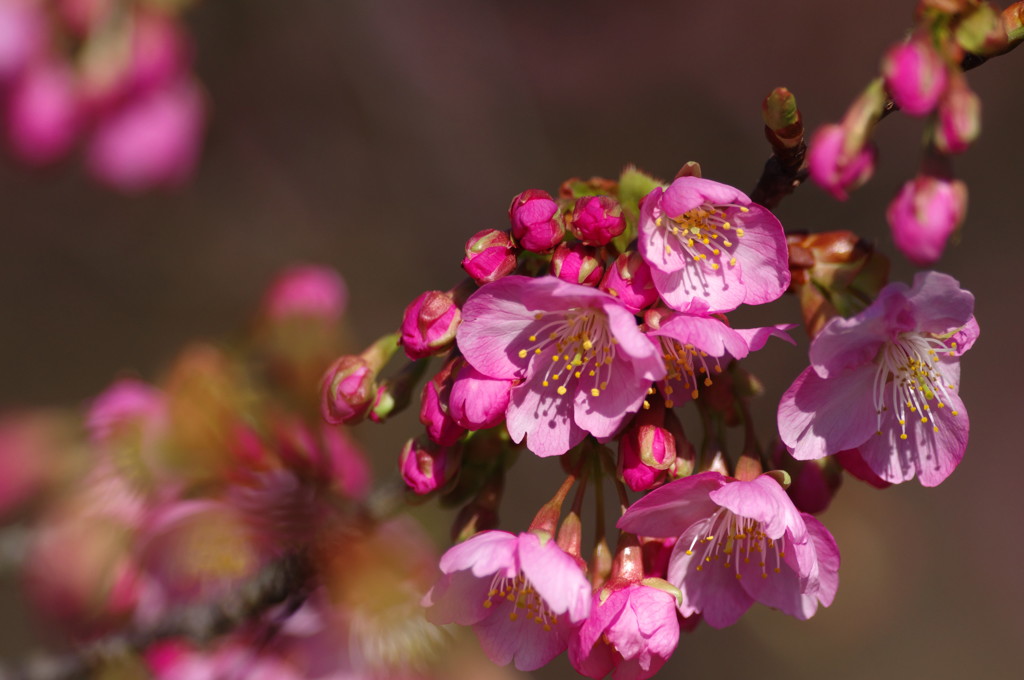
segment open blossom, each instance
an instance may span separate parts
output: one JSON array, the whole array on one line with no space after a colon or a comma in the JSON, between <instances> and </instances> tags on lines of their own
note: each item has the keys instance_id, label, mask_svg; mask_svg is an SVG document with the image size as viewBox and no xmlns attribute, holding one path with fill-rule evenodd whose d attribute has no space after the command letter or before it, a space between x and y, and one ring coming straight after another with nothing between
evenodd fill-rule
<instances>
[{"instance_id":1,"label":"open blossom","mask_svg":"<svg viewBox=\"0 0 1024 680\"><path fill-rule=\"evenodd\" d=\"M473 627L486 654L496 663L504 665L513 660L517 669L526 671L538 669L566 649L571 634L591 610L591 587L575 558L564 552L549 537L531 533L513 534L501 531L485 531L449 549L440 560L441 578L424 599L428 620L436 624L456 623Z\"/></svg>"},{"instance_id":2,"label":"open blossom","mask_svg":"<svg viewBox=\"0 0 1024 680\"><path fill-rule=\"evenodd\" d=\"M819 605L830 606L838 586L839 553L833 538L824 526L810 515L798 512L782 487L771 477L764 474L750 481L737 481L712 470L678 480L656 489L632 505L617 523L621 529L644 536L678 537L669 560L667 580L682 592L681 614L687 617L700 613L708 624L719 629L734 624L756 600L802 620L812 617Z\"/></svg>"},{"instance_id":3,"label":"open blossom","mask_svg":"<svg viewBox=\"0 0 1024 680\"><path fill-rule=\"evenodd\" d=\"M934 271L916 274L912 288L898 282L887 285L871 305L855 317L832 319L815 339L810 348L811 366L805 369L783 396L778 413L780 435L796 459L812 459L856 448L872 471L887 482L898 483L917 477L924 486L935 486L944 480L960 462L968 442L969 420L959 396L959 357L973 345L979 330L973 315L974 297L949 276Z\"/></svg>"},{"instance_id":4,"label":"open blossom","mask_svg":"<svg viewBox=\"0 0 1024 680\"><path fill-rule=\"evenodd\" d=\"M639 251L652 268L654 284L667 305L677 310L694 313L729 312L743 304L762 304L779 298L789 285L788 252L781 224L768 210L751 202L747 196L735 188L709 180L689 176L677 178L667 189L656 188L643 200L639 220Z\"/></svg>"},{"instance_id":5,"label":"open blossom","mask_svg":"<svg viewBox=\"0 0 1024 680\"><path fill-rule=\"evenodd\" d=\"M478 289L463 306L463 321L457 333L458 345L468 363L484 375L500 379L522 379L522 383L512 388L505 423L514 442L526 441L526 446L538 456L560 455L580 442L588 432L599 438L613 436L627 415L638 410L652 382L665 374L657 349L639 330L634 316L613 297L599 290L568 283L552 277L533 278L511 275Z\"/></svg>"},{"instance_id":6,"label":"open blossom","mask_svg":"<svg viewBox=\"0 0 1024 680\"><path fill-rule=\"evenodd\" d=\"M721 373L732 359L741 359L762 347L770 336L774 335L792 343L792 339L784 332L790 325L747 329L732 329L717 318L675 313L656 320L654 315L648 314L648 323L658 324L646 332L659 344L667 372L665 378L659 385L669 409L677 402L697 397L700 386L711 387L715 375Z\"/></svg>"},{"instance_id":7,"label":"open blossom","mask_svg":"<svg viewBox=\"0 0 1024 680\"><path fill-rule=\"evenodd\" d=\"M675 597L667 591L640 583L619 581L610 587L595 593L591 614L570 642L569 657L574 667L582 674L592 678L602 678L611 673L612 680L641 680L654 676L675 650L679 637L679 627Z\"/></svg>"}]
</instances>

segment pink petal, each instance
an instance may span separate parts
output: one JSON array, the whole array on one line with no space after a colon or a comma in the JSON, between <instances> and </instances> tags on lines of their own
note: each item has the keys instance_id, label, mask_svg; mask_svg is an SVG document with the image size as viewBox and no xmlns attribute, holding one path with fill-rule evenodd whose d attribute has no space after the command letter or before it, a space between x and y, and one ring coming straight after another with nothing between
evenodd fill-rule
<instances>
[{"instance_id":1,"label":"pink petal","mask_svg":"<svg viewBox=\"0 0 1024 680\"><path fill-rule=\"evenodd\" d=\"M475 577L482 578L500 572L509 577L515 576L516 570L515 554L519 539L516 535L502 531L484 531L451 548L441 557L439 564L442 573L449 574L463 570L470 570Z\"/></svg>"},{"instance_id":2,"label":"pink petal","mask_svg":"<svg viewBox=\"0 0 1024 680\"><path fill-rule=\"evenodd\" d=\"M932 271L917 273L907 299L908 304L915 310L916 324L917 330L927 333L943 334L951 330L965 326L973 317L974 297L970 292L961 289L958 281L949 275Z\"/></svg>"},{"instance_id":3,"label":"pink petal","mask_svg":"<svg viewBox=\"0 0 1024 680\"><path fill-rule=\"evenodd\" d=\"M706 525L696 525L681 535L670 558L667 580L681 590L683 604L678 608L686 618L700 612L705 621L714 628L722 628L732 625L750 608L754 600L740 585L733 568L725 568L720 561L705 562L699 553L687 555L687 550L695 538L706 532ZM703 567L697 572L697 566Z\"/></svg>"},{"instance_id":4,"label":"pink petal","mask_svg":"<svg viewBox=\"0 0 1024 680\"><path fill-rule=\"evenodd\" d=\"M709 496L714 502L739 516L755 519L763 524L765 534L771 539L780 539L788 530L797 542L806 541L805 528L798 512L786 492L774 479L766 475L762 475L753 480L732 482L710 492Z\"/></svg>"},{"instance_id":5,"label":"pink petal","mask_svg":"<svg viewBox=\"0 0 1024 680\"><path fill-rule=\"evenodd\" d=\"M526 437L526 445L529 450L540 457L559 456L581 442L587 434L573 421L573 401L569 398L563 398L556 393L554 386L545 388L541 385L545 375L538 370L532 375L531 380L512 389L509 407L506 413L506 426L513 441L520 444Z\"/></svg>"},{"instance_id":6,"label":"pink petal","mask_svg":"<svg viewBox=\"0 0 1024 680\"><path fill-rule=\"evenodd\" d=\"M632 504L615 525L621 529L641 536L658 537L676 537L711 516L720 507L708 497L710 492L728 483L720 473L708 471L671 482L647 494Z\"/></svg>"},{"instance_id":7,"label":"pink petal","mask_svg":"<svg viewBox=\"0 0 1024 680\"><path fill-rule=\"evenodd\" d=\"M870 437L878 428L872 393L875 370L873 363L828 380L818 377L813 368L805 369L783 396L778 408L778 425L781 438L799 461L824 457L845 449L855 448Z\"/></svg>"}]
</instances>

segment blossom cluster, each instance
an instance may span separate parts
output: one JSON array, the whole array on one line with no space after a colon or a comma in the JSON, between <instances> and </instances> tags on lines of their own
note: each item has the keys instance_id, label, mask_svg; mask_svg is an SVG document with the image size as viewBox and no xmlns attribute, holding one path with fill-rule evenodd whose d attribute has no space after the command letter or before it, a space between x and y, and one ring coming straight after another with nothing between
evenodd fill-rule
<instances>
[{"instance_id":1,"label":"blossom cluster","mask_svg":"<svg viewBox=\"0 0 1024 680\"><path fill-rule=\"evenodd\" d=\"M0 97L5 135L12 153L31 166L44 166L62 160L80 145L90 174L103 183L128 193L179 184L191 175L197 162L205 115L204 94L191 71L192 53L190 42L178 16L183 2L88 0L0 0Z\"/></svg>"},{"instance_id":2,"label":"blossom cluster","mask_svg":"<svg viewBox=\"0 0 1024 680\"><path fill-rule=\"evenodd\" d=\"M674 651L681 633L703 622L718 629L735 623L756 601L805 620L836 597L840 557L835 539L813 514L827 507L842 469L879 486L915 479L931 487L946 478L964 455L968 430L967 412L959 398L959 358L977 338L972 296L947 274L922 272L910 286L898 283L876 288L874 301L848 318L834 313L813 330L809 367L798 376L778 406L778 442L770 452L761 446L748 405L758 383L739 363L774 336L790 342L790 324L734 329L728 316L742 306L766 304L807 285L805 269L791 269L790 252L796 249L815 261L815 244L788 240L777 217L733 187L701 177L695 163L666 185L629 167L618 180L566 181L556 197L534 188L512 198L508 229L487 229L469 238L462 264L470 278L449 291L426 291L407 306L398 332L380 339L361 354L340 357L323 377L321 410L328 422L384 421L411 397L417 377L426 376L419 403L424 433L404 445L398 469L411 495L438 497L443 505L462 506L451 532L460 541L440 558L441 577L424 599L429 621L472 626L492 661L535 670L566 650L575 669L587 677L646 678L656 673ZM524 533L497 529L505 471L519 448L542 458L560 457L567 478ZM621 513L617 548L612 553L601 521L595 528L593 557L584 559L580 508L588 487L613 484ZM699 451L689 440L682 422L697 418L704 434ZM742 451L730 453L725 429L743 426ZM406 366L384 379L385 366L401 349ZM428 374L430 358L440 357L441 370ZM562 511L568 492L576 488L570 511Z\"/></svg>"}]
</instances>

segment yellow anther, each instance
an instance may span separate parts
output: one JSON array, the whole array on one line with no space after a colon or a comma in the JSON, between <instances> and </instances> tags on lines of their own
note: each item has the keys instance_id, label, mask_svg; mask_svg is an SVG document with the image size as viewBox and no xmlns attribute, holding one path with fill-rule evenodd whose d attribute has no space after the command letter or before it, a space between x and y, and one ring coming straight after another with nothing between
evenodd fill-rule
<instances>
[{"instance_id":1,"label":"yellow anther","mask_svg":"<svg viewBox=\"0 0 1024 680\"><path fill-rule=\"evenodd\" d=\"M902 440L906 440L908 437L909 436L905 433L901 433L900 438Z\"/></svg>"},{"instance_id":2,"label":"yellow anther","mask_svg":"<svg viewBox=\"0 0 1024 680\"><path fill-rule=\"evenodd\" d=\"M556 391L560 395L564 395L567 393L567 389L563 386L559 386Z\"/></svg>"},{"instance_id":3,"label":"yellow anther","mask_svg":"<svg viewBox=\"0 0 1024 680\"><path fill-rule=\"evenodd\" d=\"M527 350L523 349L520 349L518 353L519 358L525 358L529 355L528 354Z\"/></svg>"},{"instance_id":4,"label":"yellow anther","mask_svg":"<svg viewBox=\"0 0 1024 680\"><path fill-rule=\"evenodd\" d=\"M597 388L592 388L590 391L591 396L596 397L600 396L600 390Z\"/></svg>"}]
</instances>

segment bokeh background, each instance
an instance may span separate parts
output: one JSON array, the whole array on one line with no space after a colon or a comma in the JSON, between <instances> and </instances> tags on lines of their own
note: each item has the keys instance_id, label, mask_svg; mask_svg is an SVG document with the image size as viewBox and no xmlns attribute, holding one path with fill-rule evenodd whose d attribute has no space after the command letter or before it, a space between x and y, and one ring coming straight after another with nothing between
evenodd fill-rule
<instances>
[{"instance_id":1,"label":"bokeh background","mask_svg":"<svg viewBox=\"0 0 1024 680\"><path fill-rule=\"evenodd\" d=\"M751 190L768 153L759 118L759 102L774 86L785 85L796 94L809 129L835 119L877 70L880 54L912 24L913 0L696 2L651 0L643 3L455 0L203 0L188 14L212 112L202 164L194 181L182 191L135 197L118 196L93 184L75 163L38 173L0 159L0 408L80 404L126 371L155 380L180 347L193 338L225 338L246 325L266 283L284 266L308 260L337 267L350 282L352 334L363 344L394 327L404 306L422 290L456 284L464 240L479 229L504 226L511 196L531 186L553 190L567 176L614 175L628 162L667 179L686 161L699 160L706 176ZM971 191L962 241L938 265L975 293L982 339L964 359L962 391L974 428L962 467L937 490L911 484L878 493L849 479L824 518L844 553L836 604L805 624L757 606L733 629L686 635L661 677L858 678L1018 678L1024 625L1022 436L1020 336L1024 271L1014 255L1024 251L1024 49L968 74L983 103L983 136L954 166ZM885 204L917 167L923 123L897 114L880 126L881 163L873 181L841 205L810 184L782 203L777 214L789 229L854 229L894 254L884 218ZM503 511L507 528L518 531L556 485L554 462L523 459L510 484ZM770 428L778 396L806 363L805 348L778 345L753 365L770 389L757 408ZM4 582L0 656L21 656L37 644L15 584ZM389 472L414 424L361 433L382 471ZM786 297L763 313L777 323L798 319L796 301ZM535 678L572 677L564 657ZM897 262L893 278L909 279L914 270ZM551 489L525 480L550 473Z\"/></svg>"}]
</instances>

